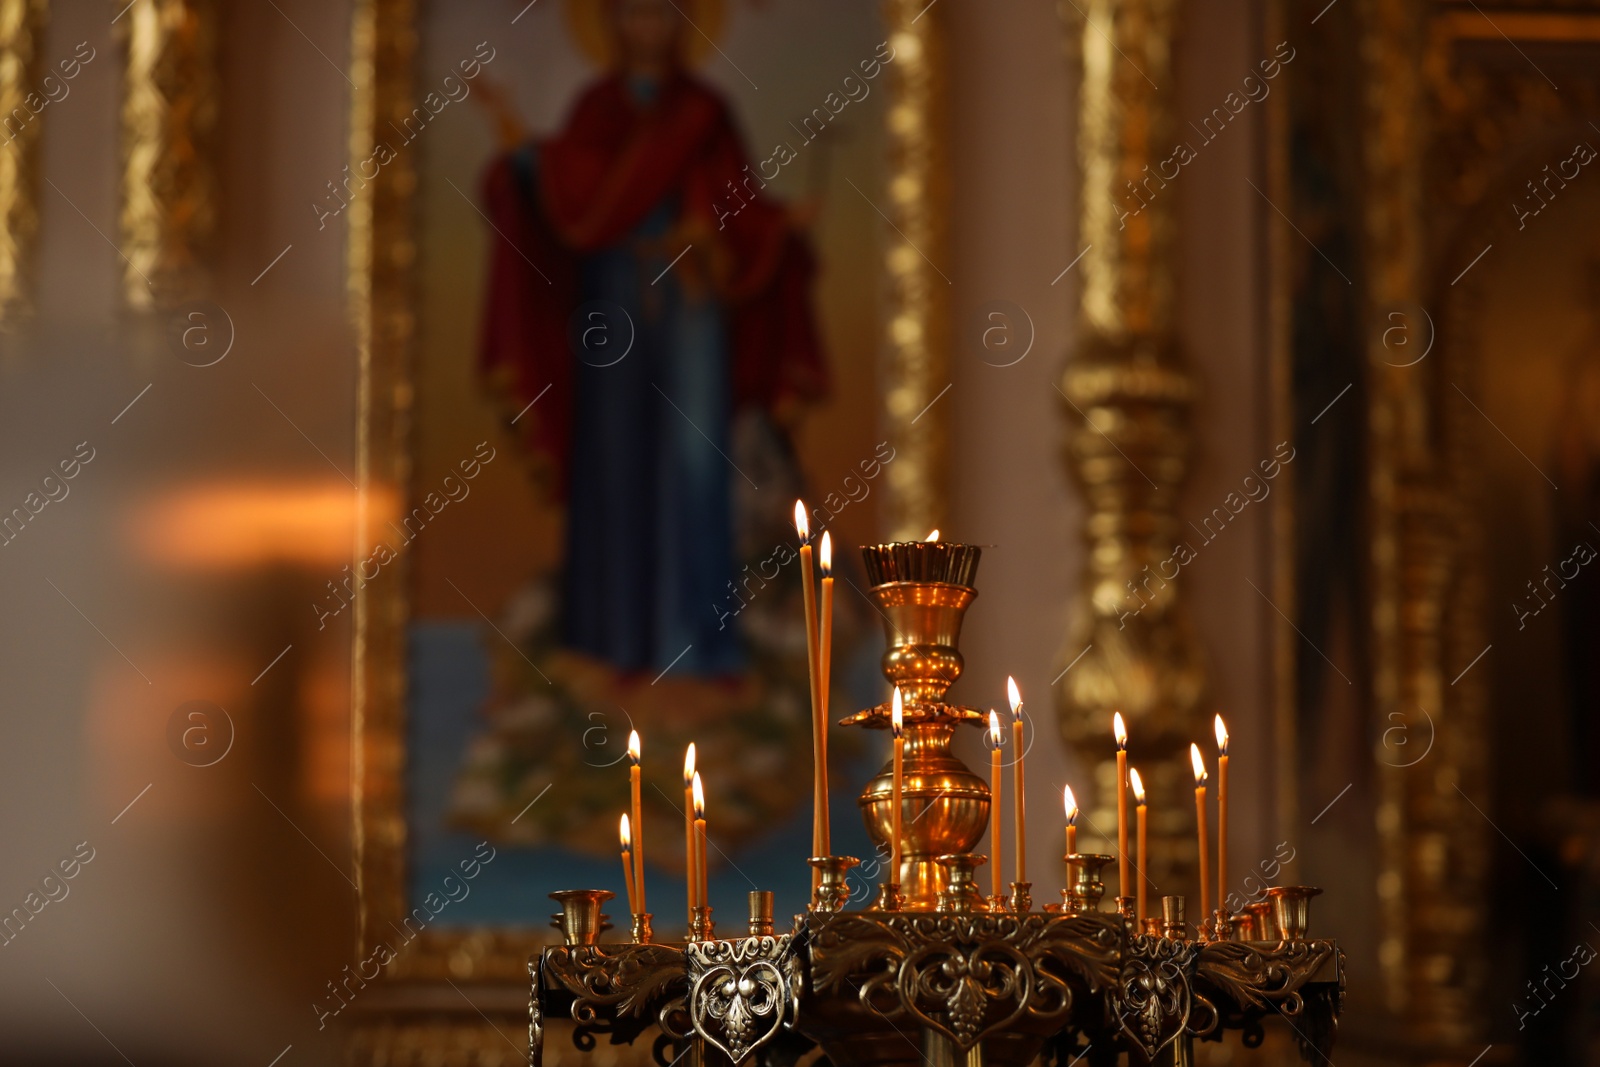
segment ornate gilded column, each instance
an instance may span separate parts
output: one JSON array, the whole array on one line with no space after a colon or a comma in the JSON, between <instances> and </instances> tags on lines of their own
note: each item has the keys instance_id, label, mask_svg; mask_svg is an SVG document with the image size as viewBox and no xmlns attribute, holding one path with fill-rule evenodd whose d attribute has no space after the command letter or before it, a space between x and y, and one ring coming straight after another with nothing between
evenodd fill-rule
<instances>
[{"instance_id":1,"label":"ornate gilded column","mask_svg":"<svg viewBox=\"0 0 1600 1067\"><path fill-rule=\"evenodd\" d=\"M0 147L0 328L10 329L28 317L32 309L32 261L38 222L36 199L39 139L42 129L42 103L40 93L40 54L48 10L48 0L0 0L0 140L5 141Z\"/></svg>"},{"instance_id":2,"label":"ornate gilded column","mask_svg":"<svg viewBox=\"0 0 1600 1067\"><path fill-rule=\"evenodd\" d=\"M1477 949L1491 939L1486 911L1488 823L1467 796L1485 797L1482 667L1465 671L1487 644L1476 594L1478 569L1469 565L1460 495L1450 484L1451 457L1445 451L1437 361L1398 360L1383 331L1397 312L1420 337L1424 323L1412 321L1429 296L1430 211L1437 202L1426 194L1425 146L1433 142L1425 70L1443 71L1449 64L1430 34L1428 9L1402 0L1360 0L1357 6L1363 61L1362 151L1365 170L1364 250L1366 295L1377 325L1366 339L1370 388L1368 416L1368 563L1373 591L1370 624L1373 719L1381 736L1378 752L1379 963L1393 1024L1409 1043L1439 1056L1470 1055L1487 1039L1480 1004L1486 962Z\"/></svg>"},{"instance_id":3,"label":"ornate gilded column","mask_svg":"<svg viewBox=\"0 0 1600 1067\"><path fill-rule=\"evenodd\" d=\"M949 194L943 131L946 119L945 8L920 0L885 0L884 13L894 57L888 68L894 87L887 119L889 158L886 214L891 224L885 261L888 284L885 373L889 439L897 458L885 469L890 490L885 517L889 541L922 539L932 528L946 524L950 396L950 286L946 224Z\"/></svg>"},{"instance_id":4,"label":"ornate gilded column","mask_svg":"<svg viewBox=\"0 0 1600 1067\"><path fill-rule=\"evenodd\" d=\"M1210 734L1203 708L1207 671L1181 599L1183 560L1172 557L1183 538L1174 506L1187 473L1191 439L1188 421L1195 390L1176 339L1174 317L1176 190L1160 177L1158 164L1173 153L1176 80L1171 55L1178 12L1177 0L1067 0L1061 8L1082 67L1077 149L1082 176L1078 239L1083 251L1077 343L1060 385L1069 422L1068 457L1085 497L1087 562L1062 654L1060 704L1062 733L1097 769L1092 821L1102 836L1115 833L1112 714L1122 710L1136 744L1134 759L1151 795L1151 876L1162 886L1178 870L1193 868L1191 778L1185 751L1190 741Z\"/></svg>"},{"instance_id":5,"label":"ornate gilded column","mask_svg":"<svg viewBox=\"0 0 1600 1067\"><path fill-rule=\"evenodd\" d=\"M128 7L118 22L125 46L122 116L121 249L124 256L123 291L127 305L136 311L167 307L202 292L218 215L214 141L220 108L217 60L219 10L214 0L143 0Z\"/></svg>"}]
</instances>

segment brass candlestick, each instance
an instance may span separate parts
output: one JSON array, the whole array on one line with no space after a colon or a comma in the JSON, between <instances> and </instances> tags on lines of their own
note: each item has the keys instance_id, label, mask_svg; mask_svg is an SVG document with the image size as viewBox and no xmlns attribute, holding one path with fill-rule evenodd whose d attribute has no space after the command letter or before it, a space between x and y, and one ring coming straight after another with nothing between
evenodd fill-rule
<instances>
[{"instance_id":1,"label":"brass candlestick","mask_svg":"<svg viewBox=\"0 0 1600 1067\"><path fill-rule=\"evenodd\" d=\"M600 912L604 903L614 898L615 894L608 890L587 889L556 891L547 894L562 907L562 912L553 917L550 925L560 930L567 945L595 945L600 933L611 927L607 917Z\"/></svg>"},{"instance_id":2,"label":"brass candlestick","mask_svg":"<svg viewBox=\"0 0 1600 1067\"><path fill-rule=\"evenodd\" d=\"M938 542L913 542L862 547L873 598L884 617L888 648L881 662L884 676L903 693L904 715L901 870L889 872L889 880L901 885L906 911L930 911L938 908L941 893L949 888L948 868L937 857L969 853L982 837L989 817L990 786L950 751L955 727L962 722L983 723L983 712L945 703L945 693L962 673L963 661L957 646L964 613L978 592L972 584L981 550L975 546ZM892 828L893 764L888 763L866 786L859 799L870 837L886 853ZM841 724L888 728L891 710L888 702L847 717Z\"/></svg>"}]
</instances>

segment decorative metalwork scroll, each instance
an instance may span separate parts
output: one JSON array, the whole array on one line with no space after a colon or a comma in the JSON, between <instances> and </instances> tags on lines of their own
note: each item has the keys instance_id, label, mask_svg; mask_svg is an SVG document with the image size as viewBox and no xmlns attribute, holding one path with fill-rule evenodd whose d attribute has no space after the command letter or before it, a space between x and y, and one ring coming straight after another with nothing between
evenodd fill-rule
<instances>
[{"instance_id":1,"label":"decorative metalwork scroll","mask_svg":"<svg viewBox=\"0 0 1600 1067\"><path fill-rule=\"evenodd\" d=\"M818 997L848 996L890 1020L904 1019L945 1035L965 1052L989 1035L1019 1028L1057 1028L1073 1010L1074 986L1087 993L1110 988L1117 982L1120 948L1120 920L1110 915L1055 919L1045 916L846 913L818 924L812 935L812 990Z\"/></svg>"},{"instance_id":2,"label":"decorative metalwork scroll","mask_svg":"<svg viewBox=\"0 0 1600 1067\"><path fill-rule=\"evenodd\" d=\"M1178 1038L1189 1024L1193 999L1192 976L1200 947L1197 943L1149 937L1133 938L1121 972L1116 1019L1123 1037L1146 1062L1152 1062L1160 1051Z\"/></svg>"},{"instance_id":3,"label":"decorative metalwork scroll","mask_svg":"<svg viewBox=\"0 0 1600 1067\"><path fill-rule=\"evenodd\" d=\"M688 1012L695 1032L726 1054L736 1065L741 1063L754 1051L772 1039L781 1026L793 1024L798 1015L803 978L799 957L792 951L793 935L775 936L754 936L736 940L689 943L685 949L689 979Z\"/></svg>"},{"instance_id":4,"label":"decorative metalwork scroll","mask_svg":"<svg viewBox=\"0 0 1600 1067\"><path fill-rule=\"evenodd\" d=\"M654 1024L676 1039L689 1035L687 1000L689 981L684 950L666 945L622 945L606 946L566 946L546 950L533 969L535 1005L531 1017L530 1043L536 1063L542 1054L543 1024L549 1008L560 1008L576 1025L572 1040L581 1052L594 1049L598 1035L609 1036L611 1044L629 1044Z\"/></svg>"}]
</instances>

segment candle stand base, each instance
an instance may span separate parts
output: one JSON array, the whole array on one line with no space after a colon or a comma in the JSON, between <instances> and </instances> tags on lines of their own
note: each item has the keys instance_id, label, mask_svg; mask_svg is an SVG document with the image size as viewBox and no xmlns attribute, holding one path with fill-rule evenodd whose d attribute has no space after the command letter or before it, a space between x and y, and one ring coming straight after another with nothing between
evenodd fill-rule
<instances>
[{"instance_id":1,"label":"candle stand base","mask_svg":"<svg viewBox=\"0 0 1600 1067\"><path fill-rule=\"evenodd\" d=\"M570 1019L578 1049L595 1049L597 1036L625 1045L658 1026L657 1060L669 1063L702 1042L707 1059L740 1067L782 1067L817 1045L835 1067L925 1067L930 1050L951 1067L1026 1067L1044 1054L1050 1062L1071 1063L1086 1045L1099 1049L1105 1063L1189 1063L1194 1040L1225 1040L1231 1032L1258 1043L1262 1027L1289 1016L1307 1064L1327 1063L1343 998L1343 959L1335 943L1325 940L1202 942L1128 935L1123 917L1106 911L1076 915L896 912L873 910L800 915L789 934L701 940L681 944L575 944L550 947L532 962L532 1065L542 1065L545 1019ZM952 986L940 974L965 976Z\"/></svg>"}]
</instances>

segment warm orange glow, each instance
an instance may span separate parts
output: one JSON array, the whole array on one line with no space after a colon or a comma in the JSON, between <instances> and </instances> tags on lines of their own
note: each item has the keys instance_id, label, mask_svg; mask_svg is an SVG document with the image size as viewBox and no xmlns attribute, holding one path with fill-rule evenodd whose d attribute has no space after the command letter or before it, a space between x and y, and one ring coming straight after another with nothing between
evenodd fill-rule
<instances>
[{"instance_id":1,"label":"warm orange glow","mask_svg":"<svg viewBox=\"0 0 1600 1067\"><path fill-rule=\"evenodd\" d=\"M1146 796L1140 775L1135 768L1129 768L1130 783L1136 805L1144 805L1146 802Z\"/></svg>"},{"instance_id":2,"label":"warm orange glow","mask_svg":"<svg viewBox=\"0 0 1600 1067\"><path fill-rule=\"evenodd\" d=\"M1021 718L1022 701L1018 687L1013 677L1007 676L1007 689L1009 705L1013 714L1016 718Z\"/></svg>"},{"instance_id":3,"label":"warm orange glow","mask_svg":"<svg viewBox=\"0 0 1600 1067\"><path fill-rule=\"evenodd\" d=\"M938 542L940 535L940 531L936 528L929 533L925 539L925 542Z\"/></svg>"},{"instance_id":4,"label":"warm orange glow","mask_svg":"<svg viewBox=\"0 0 1600 1067\"><path fill-rule=\"evenodd\" d=\"M686 789L690 787L695 776L696 748L695 744L691 742L687 747L685 756L683 776Z\"/></svg>"},{"instance_id":5,"label":"warm orange glow","mask_svg":"<svg viewBox=\"0 0 1600 1067\"><path fill-rule=\"evenodd\" d=\"M1063 799L1067 825L1075 826L1079 811L1071 785L1066 785L1063 789Z\"/></svg>"},{"instance_id":6,"label":"warm orange glow","mask_svg":"<svg viewBox=\"0 0 1600 1067\"><path fill-rule=\"evenodd\" d=\"M158 494L130 517L131 541L144 558L165 566L188 569L232 569L283 561L330 568L330 575L358 555L364 560L377 546L369 543L354 553L362 510L360 498L342 479L329 482L242 485L214 483ZM375 541L384 542L394 553L402 552L406 541L387 525L396 512L393 494L372 493L367 497L365 515Z\"/></svg>"},{"instance_id":7,"label":"warm orange glow","mask_svg":"<svg viewBox=\"0 0 1600 1067\"><path fill-rule=\"evenodd\" d=\"M893 736L897 738L901 735L903 727L903 697L900 689L897 685L894 690L892 700L891 723Z\"/></svg>"},{"instance_id":8,"label":"warm orange glow","mask_svg":"<svg viewBox=\"0 0 1600 1067\"><path fill-rule=\"evenodd\" d=\"M1003 735L1001 731L998 714L992 710L989 714L989 742L992 748L997 750L1001 748L1003 743Z\"/></svg>"},{"instance_id":9,"label":"warm orange glow","mask_svg":"<svg viewBox=\"0 0 1600 1067\"><path fill-rule=\"evenodd\" d=\"M640 738L637 730L631 730L628 743L628 755L631 762L636 765L640 762L641 749Z\"/></svg>"},{"instance_id":10,"label":"warm orange glow","mask_svg":"<svg viewBox=\"0 0 1600 1067\"><path fill-rule=\"evenodd\" d=\"M809 541L810 537L809 524L805 507L802 500L797 500L794 509L794 525L802 542Z\"/></svg>"},{"instance_id":11,"label":"warm orange glow","mask_svg":"<svg viewBox=\"0 0 1600 1067\"><path fill-rule=\"evenodd\" d=\"M1127 748L1128 736L1124 722L1120 712L1114 713L1114 735L1118 749L1125 751Z\"/></svg>"},{"instance_id":12,"label":"warm orange glow","mask_svg":"<svg viewBox=\"0 0 1600 1067\"><path fill-rule=\"evenodd\" d=\"M1228 748L1229 736L1223 719L1219 713L1214 718L1214 727L1220 756L1228 755Z\"/></svg>"},{"instance_id":13,"label":"warm orange glow","mask_svg":"<svg viewBox=\"0 0 1600 1067\"><path fill-rule=\"evenodd\" d=\"M825 530L822 535L819 556L820 565L823 578L830 577L832 566L832 555L831 534Z\"/></svg>"},{"instance_id":14,"label":"warm orange glow","mask_svg":"<svg viewBox=\"0 0 1600 1067\"><path fill-rule=\"evenodd\" d=\"M1197 744L1192 743L1190 754L1195 780L1197 786L1203 785L1208 777L1200 751Z\"/></svg>"},{"instance_id":15,"label":"warm orange glow","mask_svg":"<svg viewBox=\"0 0 1600 1067\"><path fill-rule=\"evenodd\" d=\"M627 852L631 850L631 835L630 820L628 814L624 813L620 816L619 833L620 847L623 852Z\"/></svg>"},{"instance_id":16,"label":"warm orange glow","mask_svg":"<svg viewBox=\"0 0 1600 1067\"><path fill-rule=\"evenodd\" d=\"M694 815L697 820L705 819L705 801L702 783L699 773L695 772L692 778L692 800Z\"/></svg>"}]
</instances>

